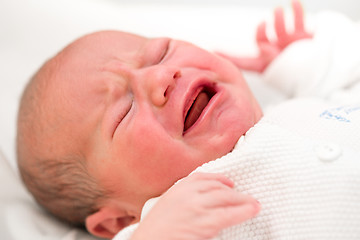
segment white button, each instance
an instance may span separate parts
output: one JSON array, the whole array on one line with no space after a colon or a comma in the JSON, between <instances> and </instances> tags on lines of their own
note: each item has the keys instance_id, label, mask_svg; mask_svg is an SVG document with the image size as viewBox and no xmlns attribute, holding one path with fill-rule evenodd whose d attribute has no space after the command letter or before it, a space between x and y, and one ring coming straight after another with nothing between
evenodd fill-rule
<instances>
[{"instance_id":1,"label":"white button","mask_svg":"<svg viewBox=\"0 0 360 240\"><path fill-rule=\"evenodd\" d=\"M330 143L326 143L328 144L318 145L315 149L316 153L318 157L321 161L328 162L334 161L340 157L342 153L342 150L340 146L336 144Z\"/></svg>"}]
</instances>

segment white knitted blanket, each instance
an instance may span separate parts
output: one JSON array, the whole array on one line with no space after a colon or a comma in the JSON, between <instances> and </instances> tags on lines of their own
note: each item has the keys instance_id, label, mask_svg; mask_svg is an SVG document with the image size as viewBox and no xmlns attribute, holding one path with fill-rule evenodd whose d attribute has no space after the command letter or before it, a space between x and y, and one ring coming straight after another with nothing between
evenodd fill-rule
<instances>
[{"instance_id":1,"label":"white knitted blanket","mask_svg":"<svg viewBox=\"0 0 360 240\"><path fill-rule=\"evenodd\" d=\"M290 239L297 240L320 240L324 239L359 240L360 236L360 105L331 107L321 102L305 101L298 100L284 105L275 109L241 138L233 152L221 158L199 167L195 172L217 172L222 173L233 180L237 190L251 195L260 201L262 209L258 216L242 224L223 230L216 240L263 240L267 239L278 240ZM136 224L118 235L115 239L127 239L136 227Z\"/></svg>"}]
</instances>

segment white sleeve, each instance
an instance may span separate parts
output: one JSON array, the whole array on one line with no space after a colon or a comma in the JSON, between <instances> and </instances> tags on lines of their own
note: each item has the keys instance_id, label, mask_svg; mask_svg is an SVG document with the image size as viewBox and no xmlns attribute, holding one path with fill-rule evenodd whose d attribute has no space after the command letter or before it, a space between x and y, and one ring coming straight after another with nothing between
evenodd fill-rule
<instances>
[{"instance_id":1,"label":"white sleeve","mask_svg":"<svg viewBox=\"0 0 360 240\"><path fill-rule=\"evenodd\" d=\"M125 228L115 235L115 237L111 240L130 240L133 234L138 227L140 223L136 223ZM161 198L159 197L155 197L157 198L152 198L148 200L147 200L142 209L141 216L141 218L140 222L145 217L158 201Z\"/></svg>"},{"instance_id":2,"label":"white sleeve","mask_svg":"<svg viewBox=\"0 0 360 240\"><path fill-rule=\"evenodd\" d=\"M314 39L301 40L292 44L283 51L269 66L264 73L264 79L285 93L288 97L311 96L316 96L324 98L332 98L333 95L345 90L348 91L356 89L360 92L360 24L351 21L343 15L331 12L325 12L316 16L315 21Z\"/></svg>"}]
</instances>

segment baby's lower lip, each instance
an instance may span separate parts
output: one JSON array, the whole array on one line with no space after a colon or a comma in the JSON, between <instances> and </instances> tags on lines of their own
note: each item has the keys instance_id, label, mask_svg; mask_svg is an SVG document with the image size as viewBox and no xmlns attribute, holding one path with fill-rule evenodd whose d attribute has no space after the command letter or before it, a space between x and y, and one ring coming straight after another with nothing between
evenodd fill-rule
<instances>
[{"instance_id":1,"label":"baby's lower lip","mask_svg":"<svg viewBox=\"0 0 360 240\"><path fill-rule=\"evenodd\" d=\"M214 101L217 94L216 90L212 88L212 89L208 88L207 90L205 86L204 90L200 91L200 92L197 97L193 104L194 106L191 107L186 117L185 116L184 124L183 135L187 134L190 131L203 120L203 119L207 114L207 112L211 106ZM193 111L197 111L199 112L192 113L190 112ZM191 110L194 108L198 108L199 109Z\"/></svg>"},{"instance_id":2,"label":"baby's lower lip","mask_svg":"<svg viewBox=\"0 0 360 240\"><path fill-rule=\"evenodd\" d=\"M184 128L183 132L187 132L185 131L190 128L198 119L205 108L209 102L212 96L211 96L206 93L202 91L202 92L199 93L187 114L185 118L184 124Z\"/></svg>"}]
</instances>

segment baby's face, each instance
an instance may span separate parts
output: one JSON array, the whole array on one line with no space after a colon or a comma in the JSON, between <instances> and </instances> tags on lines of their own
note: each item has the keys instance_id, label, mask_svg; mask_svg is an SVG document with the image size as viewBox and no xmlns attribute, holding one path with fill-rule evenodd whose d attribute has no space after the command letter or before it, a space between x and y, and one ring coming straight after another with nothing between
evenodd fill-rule
<instances>
[{"instance_id":1,"label":"baby's face","mask_svg":"<svg viewBox=\"0 0 360 240\"><path fill-rule=\"evenodd\" d=\"M228 61L186 42L163 38L150 39L121 32L101 32L86 37L77 42L65 51L59 76L57 80L56 91L66 95L64 102L59 103L66 113L73 114L70 129L75 129L72 133L82 144L78 146L86 157L90 174L96 177L103 186L113 191L114 195L125 201L142 204L148 198L162 193L177 180L185 176L204 163L224 155L231 151L240 136L256 123L261 116L261 111L238 69Z\"/></svg>"}]
</instances>

